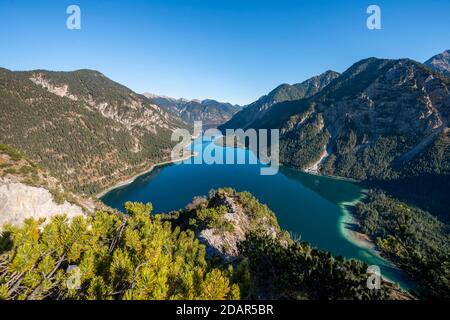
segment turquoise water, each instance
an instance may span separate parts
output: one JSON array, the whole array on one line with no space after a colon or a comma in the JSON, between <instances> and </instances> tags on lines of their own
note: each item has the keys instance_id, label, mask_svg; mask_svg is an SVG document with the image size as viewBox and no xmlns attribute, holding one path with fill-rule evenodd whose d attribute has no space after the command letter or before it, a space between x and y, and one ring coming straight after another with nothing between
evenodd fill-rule
<instances>
[{"instance_id":1,"label":"turquoise water","mask_svg":"<svg viewBox=\"0 0 450 320\"><path fill-rule=\"evenodd\" d=\"M362 188L356 184L346 181L307 174L294 169L282 167L277 175L267 176L260 175L260 169L263 165L259 161L257 165L243 164L226 165L186 164L173 164L155 168L153 171L138 178L132 184L112 190L100 199L111 207L123 210L123 204L127 201L152 202L155 213L167 212L185 207L195 196L206 195L209 190L224 187L230 187L240 191L249 191L263 203L267 204L276 214L280 226L316 247L329 251L333 254L361 260L371 265L378 265L381 269L382 275L406 288L410 287L400 271L368 249L360 247L346 238L342 222L346 215L343 203L355 201L362 196ZM239 148L221 148L223 152L234 152L235 156L245 153L246 159L257 160L251 151ZM193 149L198 153L196 161L200 159L202 150L211 142L198 139L193 144Z\"/></svg>"}]
</instances>

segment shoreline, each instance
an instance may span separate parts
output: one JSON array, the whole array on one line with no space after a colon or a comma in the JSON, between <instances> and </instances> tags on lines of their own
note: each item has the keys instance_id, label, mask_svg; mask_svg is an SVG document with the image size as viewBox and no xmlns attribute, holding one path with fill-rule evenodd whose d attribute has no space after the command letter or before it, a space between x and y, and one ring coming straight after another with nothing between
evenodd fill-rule
<instances>
[{"instance_id":1,"label":"shoreline","mask_svg":"<svg viewBox=\"0 0 450 320\"><path fill-rule=\"evenodd\" d=\"M169 160L153 164L147 169L128 178L126 178L120 181L114 185L95 195L95 198L99 200L108 193L114 190L128 185L134 182L138 178L151 172L156 168L165 165L180 162L191 158L196 156L198 154L195 152L191 152L191 153L178 159L174 160Z\"/></svg>"},{"instance_id":2,"label":"shoreline","mask_svg":"<svg viewBox=\"0 0 450 320\"><path fill-rule=\"evenodd\" d=\"M347 240L359 248L370 251L375 257L383 261L388 265L403 272L405 272L391 261L382 256L381 252L378 250L376 245L369 235L366 234L361 231L358 219L349 211L348 207L354 206L366 197L365 192L368 190L362 189L363 195L355 200L343 202L339 205L342 211L342 214L339 220L339 226L342 236ZM409 295L410 287L405 287L383 274L382 280L393 285L399 285L400 291ZM347 227L349 226L353 226L353 228Z\"/></svg>"},{"instance_id":3,"label":"shoreline","mask_svg":"<svg viewBox=\"0 0 450 320\"><path fill-rule=\"evenodd\" d=\"M336 180L349 182L359 184L363 184L363 182L362 181L351 178L343 177L332 175L325 175L318 172L307 171L306 169L300 169L293 167L284 165L286 168L290 168L296 170L297 170L306 174L312 175L314 176L327 178ZM355 202L355 204L361 200L363 199L363 197L359 199L354 201L346 202L351 204L351 203ZM366 192L366 189L362 190ZM283 164L279 165L283 166Z\"/></svg>"},{"instance_id":4,"label":"shoreline","mask_svg":"<svg viewBox=\"0 0 450 320\"><path fill-rule=\"evenodd\" d=\"M363 188L361 191L361 196L353 200L340 202L338 206L341 208L341 216L338 221L340 233L345 239L354 245L364 250L367 250L373 254L373 256L383 261L387 264L403 272L400 268L391 261L382 256L375 243L368 234L364 233L360 228L360 223L357 217L352 214L349 207L353 207L366 198L366 194L369 189ZM361 185L363 182L350 178L329 175L324 175L318 172L310 172L303 170L299 170L306 174L316 176L353 183ZM382 280L393 285L399 285L395 281L384 275L383 274ZM400 290L409 294L408 288L400 286Z\"/></svg>"},{"instance_id":5,"label":"shoreline","mask_svg":"<svg viewBox=\"0 0 450 320\"><path fill-rule=\"evenodd\" d=\"M356 217L354 217L347 207L350 206L354 206L366 197L365 193L369 190L365 189L361 189L362 195L353 201L348 201L340 203L339 206L342 211L342 215L339 220L339 228L341 233L344 238L356 246L360 248L368 250L381 259L385 260L377 249L375 244L369 235L362 232L359 228L359 222ZM361 182L355 179L330 175L321 174L319 170L320 163L325 159L328 154L326 147L320 160L312 166L305 169L300 169L280 163L280 167L283 166L290 169L296 170L305 174L320 177L357 184L361 184ZM224 140L223 136L213 141L216 145L224 147L229 147ZM230 147L238 148L240 147L252 151L247 147L236 143L236 145ZM354 229L350 229L347 225L356 226ZM311 170L312 167L317 167L316 170Z\"/></svg>"},{"instance_id":6,"label":"shoreline","mask_svg":"<svg viewBox=\"0 0 450 320\"><path fill-rule=\"evenodd\" d=\"M349 211L348 207L353 207L365 198L364 192L367 191L362 189L363 195L357 199L340 203L339 205L342 211L342 215L339 221L341 234L349 241L355 245L361 248L370 250L379 257L381 258L380 254L376 247L375 243L371 240L369 236L361 231L358 219Z\"/></svg>"}]
</instances>

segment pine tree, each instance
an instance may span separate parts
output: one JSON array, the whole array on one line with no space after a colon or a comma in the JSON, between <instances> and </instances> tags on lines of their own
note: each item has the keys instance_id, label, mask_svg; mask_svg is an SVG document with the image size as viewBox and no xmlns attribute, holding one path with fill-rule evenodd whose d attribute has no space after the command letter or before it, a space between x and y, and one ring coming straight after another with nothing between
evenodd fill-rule
<instances>
[{"instance_id":1,"label":"pine tree","mask_svg":"<svg viewBox=\"0 0 450 320\"><path fill-rule=\"evenodd\" d=\"M126 215L98 211L93 217L77 217L70 221L64 216L55 217L48 221L26 220L22 226L5 226L0 241L0 298L6 299L208 299L239 298L239 288L232 281L232 274L226 270L215 269L209 264L205 256L205 247L199 243L192 231L182 231L178 228L172 229L171 223L151 216L152 206L138 203L126 203Z\"/></svg>"}]
</instances>

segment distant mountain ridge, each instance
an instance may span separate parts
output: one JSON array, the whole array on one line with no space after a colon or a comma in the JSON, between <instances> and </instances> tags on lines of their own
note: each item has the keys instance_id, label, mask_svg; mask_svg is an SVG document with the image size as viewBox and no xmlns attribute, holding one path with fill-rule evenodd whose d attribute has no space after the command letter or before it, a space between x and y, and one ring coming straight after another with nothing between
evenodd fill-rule
<instances>
[{"instance_id":1,"label":"distant mountain ridge","mask_svg":"<svg viewBox=\"0 0 450 320\"><path fill-rule=\"evenodd\" d=\"M443 74L446 76L450 76L450 50L447 50L435 56L426 61L424 64L428 66L434 70Z\"/></svg>"},{"instance_id":2,"label":"distant mountain ridge","mask_svg":"<svg viewBox=\"0 0 450 320\"><path fill-rule=\"evenodd\" d=\"M241 106L228 103L219 102L211 99L199 100L189 100L181 98L177 99L169 97L156 95L149 93L144 93L151 103L153 103L178 116L188 125L193 126L194 121L203 121L204 128L216 127L228 121L233 115L242 110Z\"/></svg>"},{"instance_id":3,"label":"distant mountain ridge","mask_svg":"<svg viewBox=\"0 0 450 320\"><path fill-rule=\"evenodd\" d=\"M327 71L319 75L311 78L301 83L291 85L287 84L283 84L279 86L266 95L245 107L242 111L237 114L229 121L221 126L219 128L223 130L227 129L246 128L252 127L254 122L263 117L265 113L269 111L275 104L287 101L293 101L311 97L328 85L331 81L339 77L339 73L332 71Z\"/></svg>"}]
</instances>

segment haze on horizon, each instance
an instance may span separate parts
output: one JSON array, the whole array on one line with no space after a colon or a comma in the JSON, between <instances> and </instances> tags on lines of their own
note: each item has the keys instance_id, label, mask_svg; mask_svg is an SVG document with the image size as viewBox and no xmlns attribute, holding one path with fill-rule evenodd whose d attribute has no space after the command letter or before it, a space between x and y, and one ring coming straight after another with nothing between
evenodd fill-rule
<instances>
[{"instance_id":1,"label":"haze on horizon","mask_svg":"<svg viewBox=\"0 0 450 320\"><path fill-rule=\"evenodd\" d=\"M407 2L375 1L382 9L382 30L370 30L366 28L366 10L369 3L358 1L274 1L201 0L193 1L169 0L135 1L59 1L43 0L38 3L30 0L19 1L5 0L0 5L0 66L14 70L46 69L59 70L94 69L139 93L148 92L177 98L196 99L211 99L244 105L250 103L282 83L297 83L330 69L341 73L356 61L372 56L383 58L411 58L421 62L450 47L450 4L449 0L411 1ZM80 6L82 14L82 30L68 30L66 26L66 9L71 3Z\"/></svg>"}]
</instances>

